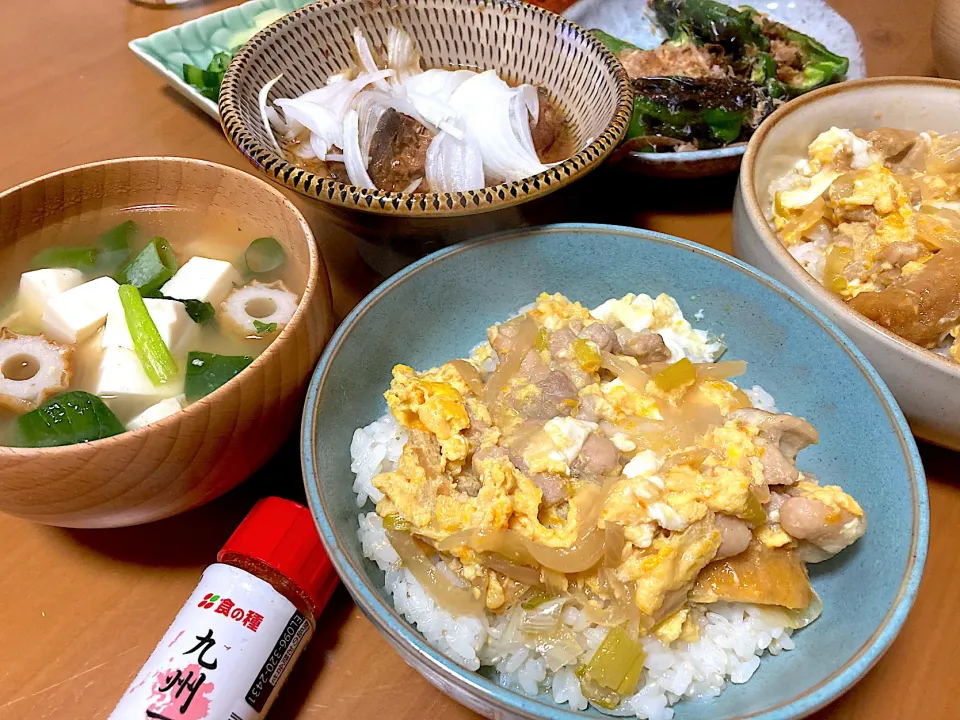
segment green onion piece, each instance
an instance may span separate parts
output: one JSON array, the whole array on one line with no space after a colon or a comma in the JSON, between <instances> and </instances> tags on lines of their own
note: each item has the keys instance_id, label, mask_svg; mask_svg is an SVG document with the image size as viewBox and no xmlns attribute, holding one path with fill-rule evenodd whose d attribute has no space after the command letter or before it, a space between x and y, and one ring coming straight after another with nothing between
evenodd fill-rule
<instances>
[{"instance_id":1,"label":"green onion piece","mask_svg":"<svg viewBox=\"0 0 960 720\"><path fill-rule=\"evenodd\" d=\"M254 361L252 356L229 356L203 352L196 352L192 351L188 355L184 390L187 402L193 402L211 393L234 377Z\"/></svg>"},{"instance_id":2,"label":"green onion piece","mask_svg":"<svg viewBox=\"0 0 960 720\"><path fill-rule=\"evenodd\" d=\"M161 296L161 299L173 300L183 304L187 313L193 321L199 324L203 324L212 321L215 317L215 309L211 303L195 299L183 299L166 296Z\"/></svg>"},{"instance_id":3,"label":"green onion piece","mask_svg":"<svg viewBox=\"0 0 960 720\"><path fill-rule=\"evenodd\" d=\"M521 607L525 610L532 610L547 602L556 598L557 596L544 590L535 590L528 598L521 603Z\"/></svg>"},{"instance_id":4,"label":"green onion piece","mask_svg":"<svg viewBox=\"0 0 960 720\"><path fill-rule=\"evenodd\" d=\"M392 513L387 515L383 519L383 526L385 529L399 532L409 532L412 525L398 514Z\"/></svg>"},{"instance_id":5,"label":"green onion piece","mask_svg":"<svg viewBox=\"0 0 960 720\"><path fill-rule=\"evenodd\" d=\"M98 396L82 391L71 391L53 397L38 408L19 417L16 430L16 445L22 447L53 447L91 441L123 433L125 428L113 413Z\"/></svg>"},{"instance_id":6,"label":"green onion piece","mask_svg":"<svg viewBox=\"0 0 960 720\"><path fill-rule=\"evenodd\" d=\"M177 374L178 369L169 349L163 341L138 289L131 284L120 285L118 292L135 351L148 378L156 385L166 383Z\"/></svg>"},{"instance_id":7,"label":"green onion piece","mask_svg":"<svg viewBox=\"0 0 960 720\"><path fill-rule=\"evenodd\" d=\"M257 274L270 272L277 269L285 262L286 256L282 246L272 237L263 237L252 241L245 252L245 261L250 272Z\"/></svg>"},{"instance_id":8,"label":"green onion piece","mask_svg":"<svg viewBox=\"0 0 960 720\"><path fill-rule=\"evenodd\" d=\"M276 322L264 323L254 318L253 323L256 332L260 335L267 335L276 332L278 325Z\"/></svg>"},{"instance_id":9,"label":"green onion piece","mask_svg":"<svg viewBox=\"0 0 960 720\"><path fill-rule=\"evenodd\" d=\"M83 271L89 271L95 267L99 251L93 247L52 247L41 251L35 255L31 261L31 268L35 269L56 268L73 268Z\"/></svg>"},{"instance_id":10,"label":"green onion piece","mask_svg":"<svg viewBox=\"0 0 960 720\"><path fill-rule=\"evenodd\" d=\"M137 288L142 297L152 297L157 296L162 285L174 275L178 266L175 255L170 245L164 238L154 237L141 252L120 269L116 279L120 284L132 285Z\"/></svg>"},{"instance_id":11,"label":"green onion piece","mask_svg":"<svg viewBox=\"0 0 960 720\"><path fill-rule=\"evenodd\" d=\"M641 675L645 654L642 645L639 641L632 638L621 628L615 627L610 629L605 639L584 669L583 676L601 687L621 695L632 694Z\"/></svg>"},{"instance_id":12,"label":"green onion piece","mask_svg":"<svg viewBox=\"0 0 960 720\"><path fill-rule=\"evenodd\" d=\"M113 273L130 258L130 241L135 238L138 231L138 226L133 220L127 220L105 231L98 236L97 243L100 250L97 259L97 268L106 273Z\"/></svg>"}]
</instances>

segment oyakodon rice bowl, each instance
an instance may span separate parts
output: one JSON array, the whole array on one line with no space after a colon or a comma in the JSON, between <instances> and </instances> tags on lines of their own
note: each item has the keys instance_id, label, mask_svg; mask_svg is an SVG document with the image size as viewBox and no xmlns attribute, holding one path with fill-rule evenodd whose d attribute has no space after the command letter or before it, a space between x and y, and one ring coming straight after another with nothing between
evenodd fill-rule
<instances>
[{"instance_id":1,"label":"oyakodon rice bowl","mask_svg":"<svg viewBox=\"0 0 960 720\"><path fill-rule=\"evenodd\" d=\"M502 685L535 696L546 690L557 703L644 718L669 720L679 699L716 696L728 682L746 683L759 667L761 656L794 649L793 632L818 618L822 606L809 584L804 562L823 561L859 538L867 525L861 507L837 486L824 486L794 467L797 451L817 440L816 430L802 419L779 414L771 396L758 385L744 392L727 379L743 372L743 361L716 362L724 349L721 341L689 326L673 298L629 295L589 311L561 296L542 295L525 313L492 329L468 360L456 360L422 374L399 364L386 397L392 412L354 433L351 453L358 507L377 502L377 512L364 510L358 518L362 552L385 573L385 586L397 610L435 647L465 668L493 667Z\"/></svg>"}]
</instances>

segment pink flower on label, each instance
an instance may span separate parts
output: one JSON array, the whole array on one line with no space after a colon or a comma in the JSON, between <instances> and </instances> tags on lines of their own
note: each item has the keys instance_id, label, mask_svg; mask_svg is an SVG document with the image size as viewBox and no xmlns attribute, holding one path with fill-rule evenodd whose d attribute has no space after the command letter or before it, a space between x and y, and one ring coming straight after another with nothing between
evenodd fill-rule
<instances>
[{"instance_id":1,"label":"pink flower on label","mask_svg":"<svg viewBox=\"0 0 960 720\"><path fill-rule=\"evenodd\" d=\"M195 663L182 668L172 668L158 671L155 675L151 689L150 703L146 709L171 720L205 720L210 708L210 697L215 685L202 667Z\"/></svg>"}]
</instances>

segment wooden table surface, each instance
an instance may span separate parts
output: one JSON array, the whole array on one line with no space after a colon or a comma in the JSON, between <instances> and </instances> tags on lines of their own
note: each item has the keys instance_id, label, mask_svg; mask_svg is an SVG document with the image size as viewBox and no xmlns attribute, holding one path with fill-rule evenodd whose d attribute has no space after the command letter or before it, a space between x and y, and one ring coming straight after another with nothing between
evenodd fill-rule
<instances>
[{"instance_id":1,"label":"wooden table surface","mask_svg":"<svg viewBox=\"0 0 960 720\"><path fill-rule=\"evenodd\" d=\"M204 508L152 525L109 531L63 530L0 515L0 720L105 718L225 540L257 498L272 493L303 500L295 437L276 460L245 485ZM88 161L132 155L177 155L195 157L250 169L210 119L163 85L126 47L127 41L235 3L223 1L185 9L144 8L122 0L4 0L0 5L2 91L0 189L45 173ZM960 592L960 496L954 453L924 445L921 450L928 476L932 519L930 551L917 605L891 650L857 687L817 717L864 719L960 717L955 687L960 624L954 603ZM320 629L280 696L270 717L334 720L388 715L394 720L430 717L460 719L477 717L437 691L401 661L360 614L341 587L322 616ZM582 219L640 225L729 251L733 178L696 183L646 183L628 178L613 195L594 178L583 183ZM934 75L928 42L933 0L832 0L859 31L871 75ZM316 229L330 272L340 319L377 281L357 257L351 241L318 222Z\"/></svg>"}]
</instances>

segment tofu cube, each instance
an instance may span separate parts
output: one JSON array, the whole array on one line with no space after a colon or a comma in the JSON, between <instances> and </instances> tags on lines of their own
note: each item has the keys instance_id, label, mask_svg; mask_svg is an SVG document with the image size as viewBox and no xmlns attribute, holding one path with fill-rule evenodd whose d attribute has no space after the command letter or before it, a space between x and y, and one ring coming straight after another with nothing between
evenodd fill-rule
<instances>
[{"instance_id":1,"label":"tofu cube","mask_svg":"<svg viewBox=\"0 0 960 720\"><path fill-rule=\"evenodd\" d=\"M210 303L217 308L236 285L242 285L242 279L234 266L229 262L196 256L192 258L179 269L173 277L162 286L161 292L164 296L180 299L195 299Z\"/></svg>"},{"instance_id":2,"label":"tofu cube","mask_svg":"<svg viewBox=\"0 0 960 720\"><path fill-rule=\"evenodd\" d=\"M44 333L53 339L65 343L74 344L90 337L102 327L110 310L119 306L118 285L111 277L102 277L79 285L51 298L42 314L41 323Z\"/></svg>"},{"instance_id":3,"label":"tofu cube","mask_svg":"<svg viewBox=\"0 0 960 720\"><path fill-rule=\"evenodd\" d=\"M18 300L19 309L26 313L40 317L47 304L52 298L80 285L84 279L81 271L73 268L50 268L26 272L21 275Z\"/></svg>"},{"instance_id":4,"label":"tofu cube","mask_svg":"<svg viewBox=\"0 0 960 720\"><path fill-rule=\"evenodd\" d=\"M144 300L148 313L153 320L164 342L175 357L185 357L190 345L199 333L199 326L191 319L182 303L172 300L148 298ZM104 348L112 346L122 347L130 350L134 349L123 308L119 304L109 312L101 342Z\"/></svg>"},{"instance_id":5,"label":"tofu cube","mask_svg":"<svg viewBox=\"0 0 960 720\"><path fill-rule=\"evenodd\" d=\"M159 386L153 384L144 371L139 358L132 350L117 346L109 346L103 351L93 393L100 396L113 411L121 418L135 416L161 400L181 394L183 390L182 372L181 377Z\"/></svg>"},{"instance_id":6,"label":"tofu cube","mask_svg":"<svg viewBox=\"0 0 960 720\"><path fill-rule=\"evenodd\" d=\"M126 424L127 430L135 430L158 421L179 411L184 407L185 397L181 395L172 398L168 398L151 406L135 417Z\"/></svg>"}]
</instances>

